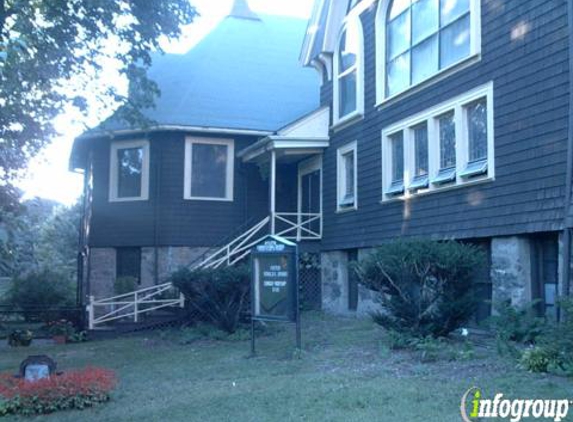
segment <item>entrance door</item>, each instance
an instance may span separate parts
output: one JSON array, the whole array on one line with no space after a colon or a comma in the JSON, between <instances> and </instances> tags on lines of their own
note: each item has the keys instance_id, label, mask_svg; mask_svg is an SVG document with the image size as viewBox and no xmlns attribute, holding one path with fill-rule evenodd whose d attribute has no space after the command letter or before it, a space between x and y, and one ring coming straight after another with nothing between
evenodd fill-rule
<instances>
[{"instance_id":1,"label":"entrance door","mask_svg":"<svg viewBox=\"0 0 573 422\"><path fill-rule=\"evenodd\" d=\"M298 211L301 215L301 222L310 218L307 214L320 214L322 209L321 198L321 162L319 158L304 161L299 166L299 186ZM321 217L310 222L303 224L302 227L317 234L321 233ZM305 230L300 230L300 237L314 236Z\"/></svg>"}]
</instances>

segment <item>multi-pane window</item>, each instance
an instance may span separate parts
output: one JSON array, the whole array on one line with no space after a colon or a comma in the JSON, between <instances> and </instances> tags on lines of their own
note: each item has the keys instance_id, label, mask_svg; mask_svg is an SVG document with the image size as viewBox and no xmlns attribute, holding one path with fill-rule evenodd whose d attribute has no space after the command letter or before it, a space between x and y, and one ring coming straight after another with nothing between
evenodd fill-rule
<instances>
[{"instance_id":1,"label":"multi-pane window","mask_svg":"<svg viewBox=\"0 0 573 422\"><path fill-rule=\"evenodd\" d=\"M350 209L356 208L357 203L356 198L357 175L356 156L356 143L352 143L343 147L338 150L337 171L338 175L337 180L338 200L337 202L339 210Z\"/></svg>"},{"instance_id":2,"label":"multi-pane window","mask_svg":"<svg viewBox=\"0 0 573 422\"><path fill-rule=\"evenodd\" d=\"M428 148L428 124L425 122L412 128L412 133L414 140L414 158L415 162L414 167L414 176L409 188L413 190L424 188L428 186L429 163Z\"/></svg>"},{"instance_id":3,"label":"multi-pane window","mask_svg":"<svg viewBox=\"0 0 573 422\"><path fill-rule=\"evenodd\" d=\"M404 192L404 138L403 131L390 135L391 163L391 184L387 194L392 195L398 194Z\"/></svg>"},{"instance_id":4,"label":"multi-pane window","mask_svg":"<svg viewBox=\"0 0 573 422\"><path fill-rule=\"evenodd\" d=\"M383 180L383 195L386 200L398 196L405 192L411 194L426 190L434 190L446 186L494 177L492 119L493 85L489 83L405 120L383 130L382 136Z\"/></svg>"},{"instance_id":5,"label":"multi-pane window","mask_svg":"<svg viewBox=\"0 0 573 422\"><path fill-rule=\"evenodd\" d=\"M149 145L147 141L125 141L111 144L110 175L110 200L115 201L123 201L147 199L148 195L149 159Z\"/></svg>"},{"instance_id":6,"label":"multi-pane window","mask_svg":"<svg viewBox=\"0 0 573 422\"><path fill-rule=\"evenodd\" d=\"M481 99L465 107L465 113L466 123L468 130L468 166L461 175L466 177L471 175L484 173L487 169L487 157L488 159L487 144L488 131L487 128L487 104L485 100Z\"/></svg>"},{"instance_id":7,"label":"multi-pane window","mask_svg":"<svg viewBox=\"0 0 573 422\"><path fill-rule=\"evenodd\" d=\"M472 34L471 9L471 0L395 0L390 3L385 18L386 22L385 69L385 97L390 97L403 91L411 86L419 83L471 55L471 38Z\"/></svg>"},{"instance_id":8,"label":"multi-pane window","mask_svg":"<svg viewBox=\"0 0 573 422\"><path fill-rule=\"evenodd\" d=\"M454 111L451 111L437 118L439 133L439 150L440 164L438 176L434 179L434 183L446 183L455 180L456 172L456 141L455 116Z\"/></svg>"},{"instance_id":9,"label":"multi-pane window","mask_svg":"<svg viewBox=\"0 0 573 422\"><path fill-rule=\"evenodd\" d=\"M348 21L340 37L335 59L335 76L334 80L335 86L335 120L337 121L361 111L361 83L362 72L361 68L362 54L362 29L359 18L357 17Z\"/></svg>"},{"instance_id":10,"label":"multi-pane window","mask_svg":"<svg viewBox=\"0 0 573 422\"><path fill-rule=\"evenodd\" d=\"M221 200L232 200L233 194L233 185L234 149L232 140L193 138L188 138L186 143L185 190L185 199L192 199Z\"/></svg>"}]
</instances>

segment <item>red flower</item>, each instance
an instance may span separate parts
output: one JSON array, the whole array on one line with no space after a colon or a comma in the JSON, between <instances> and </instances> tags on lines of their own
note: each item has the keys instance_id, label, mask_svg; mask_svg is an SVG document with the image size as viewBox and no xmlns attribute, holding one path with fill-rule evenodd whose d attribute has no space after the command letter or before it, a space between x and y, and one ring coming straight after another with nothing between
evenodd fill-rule
<instances>
[{"instance_id":1,"label":"red flower","mask_svg":"<svg viewBox=\"0 0 573 422\"><path fill-rule=\"evenodd\" d=\"M4 399L7 413L31 414L36 413L47 413L62 409L81 408L87 407L97 403L109 400L110 394L116 384L116 378L113 371L102 368L89 367L84 369L68 371L61 375L56 375L35 381L27 381L21 378L16 378L10 374L0 374L0 396Z\"/></svg>"}]
</instances>

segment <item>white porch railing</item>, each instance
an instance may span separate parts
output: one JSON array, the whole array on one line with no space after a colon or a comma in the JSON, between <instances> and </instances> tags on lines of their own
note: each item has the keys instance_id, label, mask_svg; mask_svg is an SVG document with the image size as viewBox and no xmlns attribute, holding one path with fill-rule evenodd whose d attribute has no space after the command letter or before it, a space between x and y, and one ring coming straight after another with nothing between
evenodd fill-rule
<instances>
[{"instance_id":1,"label":"white porch railing","mask_svg":"<svg viewBox=\"0 0 573 422\"><path fill-rule=\"evenodd\" d=\"M132 318L135 323L139 322L141 315L159 309L176 306L184 308L184 296L179 293L176 298L162 298L162 295L168 292L173 292L173 287L172 283L166 283L111 297L96 300L94 296L90 296L90 300L87 307L89 322L89 329L94 329L101 324L126 318Z\"/></svg>"},{"instance_id":2,"label":"white porch railing","mask_svg":"<svg viewBox=\"0 0 573 422\"><path fill-rule=\"evenodd\" d=\"M217 250L202 261L192 267L192 269L209 268L218 268L224 265L232 266L249 255L253 247L274 229L275 235L298 241L307 240L320 240L322 233L322 215L318 213L274 213L272 216L268 216L226 245ZM180 293L177 298L163 298L163 293L175 291L172 283L165 283L160 285L149 287L124 294L102 299L95 299L92 295L87 307L89 320L89 328L93 329L105 323L132 317L134 322L138 323L142 315L158 309L176 306L184 307L184 296ZM272 220L275 223L269 226Z\"/></svg>"},{"instance_id":3,"label":"white porch railing","mask_svg":"<svg viewBox=\"0 0 573 422\"><path fill-rule=\"evenodd\" d=\"M274 216L275 224L274 224L276 235L292 240L300 241L303 240L320 240L322 236L322 213L295 213L275 213Z\"/></svg>"},{"instance_id":4,"label":"white porch railing","mask_svg":"<svg viewBox=\"0 0 573 422\"><path fill-rule=\"evenodd\" d=\"M196 265L192 269L207 268L218 268L223 265L232 266L247 256L250 252L252 247L268 234L267 227L270 221L270 217L268 216L261 221L232 241L219 249L207 258Z\"/></svg>"}]
</instances>

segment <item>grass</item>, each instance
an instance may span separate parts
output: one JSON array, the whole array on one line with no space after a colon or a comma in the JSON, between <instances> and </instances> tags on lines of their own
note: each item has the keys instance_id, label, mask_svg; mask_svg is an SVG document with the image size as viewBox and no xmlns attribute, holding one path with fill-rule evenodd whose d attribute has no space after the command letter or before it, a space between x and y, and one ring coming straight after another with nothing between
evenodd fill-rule
<instances>
[{"instance_id":1,"label":"grass","mask_svg":"<svg viewBox=\"0 0 573 422\"><path fill-rule=\"evenodd\" d=\"M64 412L20 420L67 421L252 421L402 421L457 422L461 420L459 410L461 396L469 387L478 386L490 397L499 392L514 398L573 398L573 386L570 380L544 375L535 375L516 369L514 363L497 357L494 350L478 349L476 358L470 360L421 363L415 353L390 351L386 345L383 331L368 320L336 318L312 313L303 315L303 352L299 356L294 349L294 327L287 325L276 326L272 332L257 340L258 356L249 359L250 340L239 337L234 341L219 341L205 337L193 340L196 333L177 331L150 334L114 340L59 346L31 347L27 349L1 349L0 371L16 371L21 360L32 354L47 354L55 358L61 370L88 365L104 366L116 370L120 382L111 402L89 410ZM19 420L11 417L4 420Z\"/></svg>"}]
</instances>

